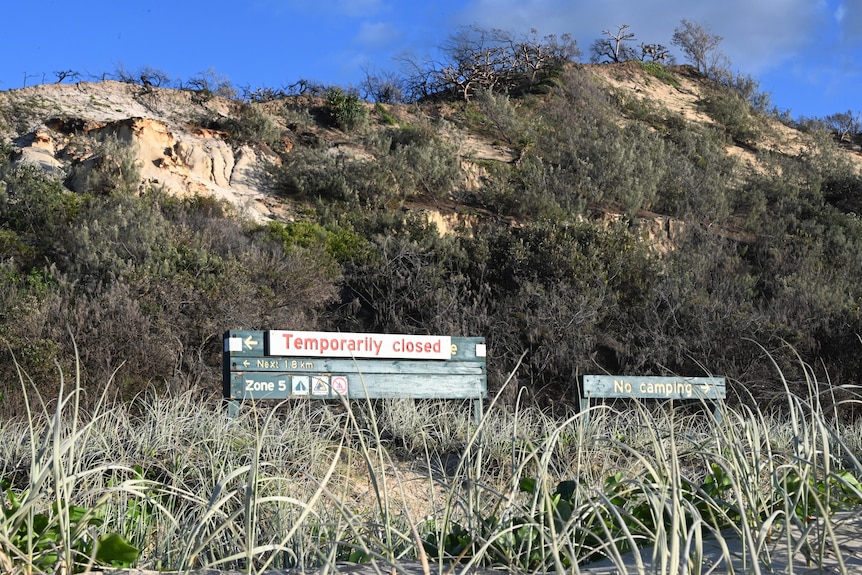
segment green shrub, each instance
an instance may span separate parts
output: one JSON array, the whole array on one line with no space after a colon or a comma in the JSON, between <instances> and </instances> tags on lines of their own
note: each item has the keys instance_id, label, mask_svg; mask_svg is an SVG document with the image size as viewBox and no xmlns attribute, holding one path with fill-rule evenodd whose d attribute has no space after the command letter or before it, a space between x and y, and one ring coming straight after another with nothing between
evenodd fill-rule
<instances>
[{"instance_id":1,"label":"green shrub","mask_svg":"<svg viewBox=\"0 0 862 575\"><path fill-rule=\"evenodd\" d=\"M156 205L144 198L127 193L106 197L91 197L82 206L73 226L66 232L67 239L64 252L56 258L61 270L79 280L86 289L98 289L116 279L127 277L133 274L150 275L170 275L175 269L171 266L176 260L176 251L170 240L169 226Z\"/></svg>"},{"instance_id":2,"label":"green shrub","mask_svg":"<svg viewBox=\"0 0 862 575\"><path fill-rule=\"evenodd\" d=\"M501 165L489 170L491 177L482 198L483 202L495 209L498 213L529 218L554 220L565 219L567 215L582 213L586 206L586 201L567 173L557 166L543 162L541 157L530 153L514 169Z\"/></svg>"},{"instance_id":3,"label":"green shrub","mask_svg":"<svg viewBox=\"0 0 862 575\"><path fill-rule=\"evenodd\" d=\"M760 132L757 119L752 115L750 103L741 96L733 92L724 90L711 92L701 103L706 113L718 124L724 128L734 141L747 145L752 145L756 140Z\"/></svg>"},{"instance_id":4,"label":"green shrub","mask_svg":"<svg viewBox=\"0 0 862 575\"><path fill-rule=\"evenodd\" d=\"M374 111L380 118L385 125L393 126L397 126L399 122L395 116L389 111L383 103L377 102L374 107Z\"/></svg>"},{"instance_id":5,"label":"green shrub","mask_svg":"<svg viewBox=\"0 0 862 575\"><path fill-rule=\"evenodd\" d=\"M679 82L673 73L664 66L658 62L638 61L641 68L651 75L657 78L663 82L674 87L679 88L680 86Z\"/></svg>"},{"instance_id":6,"label":"green shrub","mask_svg":"<svg viewBox=\"0 0 862 575\"><path fill-rule=\"evenodd\" d=\"M36 253L32 246L14 230L2 229L0 232L0 252L7 258L18 265L26 266L34 264L34 257Z\"/></svg>"},{"instance_id":7,"label":"green shrub","mask_svg":"<svg viewBox=\"0 0 862 575\"><path fill-rule=\"evenodd\" d=\"M5 178L6 187L0 187L0 220L8 230L16 233L19 240L31 248L35 257L53 259L59 250L63 249L63 241L67 236L70 223L78 217L84 198L63 188L61 182L48 176L38 168L31 166L20 166Z\"/></svg>"},{"instance_id":8,"label":"green shrub","mask_svg":"<svg viewBox=\"0 0 862 575\"><path fill-rule=\"evenodd\" d=\"M736 160L724 152L723 136L719 132L707 129L698 129L696 125L685 123L667 124L664 136L666 154L662 160L663 169L654 208L658 212L690 221L723 222L731 215L735 190L731 187L737 164Z\"/></svg>"},{"instance_id":9,"label":"green shrub","mask_svg":"<svg viewBox=\"0 0 862 575\"><path fill-rule=\"evenodd\" d=\"M347 228L339 226L332 229L308 221L298 221L284 224L276 222L272 222L267 225L267 232L269 236L281 242L286 250L290 250L294 245L311 250L322 249L330 256L341 262L353 261L358 262L368 257L371 247L367 240Z\"/></svg>"},{"instance_id":10,"label":"green shrub","mask_svg":"<svg viewBox=\"0 0 862 575\"><path fill-rule=\"evenodd\" d=\"M281 119L284 125L294 132L308 128L316 125L315 119L310 110L307 106L299 105L288 99L278 110L278 115Z\"/></svg>"},{"instance_id":11,"label":"green shrub","mask_svg":"<svg viewBox=\"0 0 862 575\"><path fill-rule=\"evenodd\" d=\"M456 147L426 129L409 126L370 134L362 140L367 149L374 154L375 158L353 157L341 152L333 153L322 150L299 149L287 154L281 166L273 169L276 190L284 195L341 202L353 208L363 207L372 209L395 206L407 199L423 196L437 198L447 197L453 190L460 175L460 164Z\"/></svg>"},{"instance_id":12,"label":"green shrub","mask_svg":"<svg viewBox=\"0 0 862 575\"><path fill-rule=\"evenodd\" d=\"M332 125L345 131L352 131L364 124L367 117L367 113L363 103L357 94L352 92L346 92L339 88L331 88L326 92L325 103L325 108Z\"/></svg>"},{"instance_id":13,"label":"green shrub","mask_svg":"<svg viewBox=\"0 0 862 575\"><path fill-rule=\"evenodd\" d=\"M460 173L460 162L456 147L437 136L425 142L398 146L391 153L389 158L393 171L398 168L410 176L409 185L402 185L402 195L406 197L425 195L434 198L445 198L449 196Z\"/></svg>"},{"instance_id":14,"label":"green shrub","mask_svg":"<svg viewBox=\"0 0 862 575\"><path fill-rule=\"evenodd\" d=\"M300 148L293 151L286 156L281 166L272 168L275 192L290 197L318 199L326 201L345 202L357 204L359 200L358 194L349 181L345 159L328 153L323 150Z\"/></svg>"},{"instance_id":15,"label":"green shrub","mask_svg":"<svg viewBox=\"0 0 862 575\"><path fill-rule=\"evenodd\" d=\"M490 90L481 90L474 96L469 105L476 107L481 114L481 125L477 128L489 131L493 136L509 144L513 144L524 139L525 133L524 119L509 96L496 93Z\"/></svg>"},{"instance_id":16,"label":"green shrub","mask_svg":"<svg viewBox=\"0 0 862 575\"><path fill-rule=\"evenodd\" d=\"M231 139L241 143L263 143L274 148L281 137L282 130L275 119L260 106L250 103L244 103L239 106L236 117L222 117L214 122L214 128L228 132Z\"/></svg>"},{"instance_id":17,"label":"green shrub","mask_svg":"<svg viewBox=\"0 0 862 575\"><path fill-rule=\"evenodd\" d=\"M121 140L115 133L93 137L78 136L70 147L80 159L74 163L65 183L72 189L80 193L98 194L123 193L138 193L141 182L140 171L132 144Z\"/></svg>"}]
</instances>

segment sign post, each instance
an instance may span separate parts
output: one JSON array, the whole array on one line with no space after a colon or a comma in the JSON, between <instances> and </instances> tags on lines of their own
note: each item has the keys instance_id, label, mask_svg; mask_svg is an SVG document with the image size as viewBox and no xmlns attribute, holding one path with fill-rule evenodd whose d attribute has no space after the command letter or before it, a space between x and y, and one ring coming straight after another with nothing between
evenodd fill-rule
<instances>
[{"instance_id":1,"label":"sign post","mask_svg":"<svg viewBox=\"0 0 862 575\"><path fill-rule=\"evenodd\" d=\"M487 397L486 350L484 337L462 337L271 330L267 331L231 330L224 333L223 370L223 395L234 412L242 401L277 399L346 399L413 398L474 399L477 419L481 413L483 399Z\"/></svg>"},{"instance_id":2,"label":"sign post","mask_svg":"<svg viewBox=\"0 0 862 575\"><path fill-rule=\"evenodd\" d=\"M588 413L591 398L631 398L709 400L722 400L726 398L726 378L708 377L677 377L643 376L583 375L582 382L581 413ZM720 408L716 406L714 414L717 420L721 420Z\"/></svg>"}]
</instances>

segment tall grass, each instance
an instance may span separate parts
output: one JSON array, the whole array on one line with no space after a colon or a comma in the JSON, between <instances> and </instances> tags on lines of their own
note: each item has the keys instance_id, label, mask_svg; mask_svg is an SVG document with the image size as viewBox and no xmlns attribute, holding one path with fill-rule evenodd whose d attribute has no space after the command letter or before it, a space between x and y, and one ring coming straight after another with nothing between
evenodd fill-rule
<instances>
[{"instance_id":1,"label":"tall grass","mask_svg":"<svg viewBox=\"0 0 862 575\"><path fill-rule=\"evenodd\" d=\"M563 419L550 417L530 405L507 411L491 402L478 426L466 403L438 401L391 401L336 403L300 401L244 406L238 417L230 417L217 400L190 393L165 397L144 393L130 405L109 405L103 398L84 410L77 374L71 385L61 373L60 395L49 399L38 397L38 386L21 373L20 384L29 391L28 412L0 428L0 478L5 484L0 521L0 571L26 573L72 572L112 563L160 570L233 569L256 573L275 568L332 569L338 562L366 562L380 570L418 562L426 573L442 574L501 564L526 572L574 573L608 563L623 572L652 573L766 572L789 558L848 572L837 536L842 510L860 507L860 423L839 423L819 399L828 388L807 369L809 396L793 397L786 386L781 411L763 412L752 406L723 407L717 419L710 405L694 412L663 403L621 402L594 406L588 419L575 412Z\"/></svg>"}]
</instances>

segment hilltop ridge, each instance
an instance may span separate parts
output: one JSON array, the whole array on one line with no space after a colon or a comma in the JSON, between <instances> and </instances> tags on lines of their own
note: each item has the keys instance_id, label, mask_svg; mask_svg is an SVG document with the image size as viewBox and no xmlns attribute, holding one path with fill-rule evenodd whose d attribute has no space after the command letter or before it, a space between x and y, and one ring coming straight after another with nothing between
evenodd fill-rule
<instances>
[{"instance_id":1,"label":"hilltop ridge","mask_svg":"<svg viewBox=\"0 0 862 575\"><path fill-rule=\"evenodd\" d=\"M278 133L278 150L259 142L237 140L229 131L211 127L231 121L241 122L249 107L269 110L289 102L245 103L187 90L151 87L108 80L67 84L48 84L0 92L0 109L14 119L13 125L1 125L3 136L13 143L16 164L34 164L55 175L66 177L78 166L86 165L91 149L72 149L71 143L79 136L97 137L114 136L132 146L140 169L141 187L158 186L176 195L207 194L228 201L254 222L289 217L290 210L274 196L266 180L267 166L280 161L279 153L287 153L309 141L340 154L357 158L373 158L356 135L330 128L323 123L298 125L279 120L278 112L267 117L278 124L270 128ZM677 115L686 121L713 127L718 123L704 111L703 100L713 83L685 65L676 67L672 83L653 76L635 61L614 65L601 64L580 66L606 84L610 97L619 99L626 106L636 105L649 108L654 115ZM485 161L515 163L520 151L489 133L460 125L453 109L437 104L412 106L392 104L388 106L403 124L415 123L423 115L447 121L443 136L456 140L464 174L459 186L476 187L478 165ZM746 142L730 140L725 147L727 154L741 160L742 168L757 170L757 153L771 153L797 156L813 145L810 137L769 117L759 117L756 139ZM324 104L321 98L286 97L320 109ZM862 172L862 152L847 150L847 155ZM446 220L437 213L434 217L442 227ZM369 113L374 117L376 107L366 104ZM621 117L620 122L641 121Z\"/></svg>"}]
</instances>

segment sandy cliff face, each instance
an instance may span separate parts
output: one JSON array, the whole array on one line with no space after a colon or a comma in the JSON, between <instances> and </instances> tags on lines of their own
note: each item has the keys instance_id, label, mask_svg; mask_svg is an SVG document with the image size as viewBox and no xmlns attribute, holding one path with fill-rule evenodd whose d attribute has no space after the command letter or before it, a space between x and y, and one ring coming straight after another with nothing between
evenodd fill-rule
<instances>
[{"instance_id":1,"label":"sandy cliff face","mask_svg":"<svg viewBox=\"0 0 862 575\"><path fill-rule=\"evenodd\" d=\"M131 147L144 187L159 187L176 195L203 194L226 200L237 207L240 213L257 221L275 217L279 204L271 198L266 185L266 166L279 160L274 153L231 141L226 133L199 127L202 119L229 114L233 103L217 98L202 101L193 99L194 94L175 90L158 91L116 82L42 86L0 93L0 106L15 110L19 124L11 136L15 149L15 163L34 165L59 178L72 188L86 176L88 161L92 160L93 147L81 143L89 137L96 141L110 137Z\"/></svg>"},{"instance_id":2,"label":"sandy cliff face","mask_svg":"<svg viewBox=\"0 0 862 575\"><path fill-rule=\"evenodd\" d=\"M84 190L89 165L95 161L94 142L111 137L130 147L140 174L142 188L157 187L176 195L201 194L225 200L237 208L239 214L258 222L289 217L288 207L271 193L267 172L268 167L281 161L278 155L265 146L254 146L233 140L228 133L203 127L211 124L213 119L236 118L240 103L217 97L203 98L193 92L170 89L150 88L110 81L94 83L44 85L0 93L0 110L15 118L15 126L6 126L4 137L12 141L15 151L15 163L33 165L62 180L71 189ZM467 175L472 160L481 159L510 162L517 158L513 151L465 135L462 150ZM374 160L346 135L331 133L322 138L314 134L315 141L328 141L332 153L348 156L354 160ZM446 213L420 205L419 210L437 223L442 234L461 222L456 209ZM295 143L286 136L281 143L284 152L290 152Z\"/></svg>"}]
</instances>

